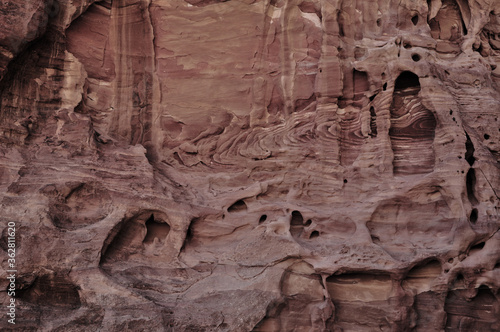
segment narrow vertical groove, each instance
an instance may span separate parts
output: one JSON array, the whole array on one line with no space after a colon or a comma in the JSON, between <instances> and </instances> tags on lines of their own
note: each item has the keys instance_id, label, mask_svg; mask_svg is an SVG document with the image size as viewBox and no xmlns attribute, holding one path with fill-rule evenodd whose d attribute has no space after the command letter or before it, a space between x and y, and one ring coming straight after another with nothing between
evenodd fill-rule
<instances>
[{"instance_id":1,"label":"narrow vertical groove","mask_svg":"<svg viewBox=\"0 0 500 332\"><path fill-rule=\"evenodd\" d=\"M110 132L119 137L130 138L131 134L130 122L131 118L130 110L132 107L132 96L123 97L125 90L131 85L128 68L132 67L127 46L127 42L130 38L129 26L125 22L126 13L125 15L126 7L123 0L115 0L112 2L111 15L111 39L116 41L114 46L115 50L116 78L113 83L114 87L113 110L113 115L110 122Z\"/></svg>"},{"instance_id":2,"label":"narrow vertical groove","mask_svg":"<svg viewBox=\"0 0 500 332\"><path fill-rule=\"evenodd\" d=\"M281 51L282 71L281 82L284 99L284 115L286 119L292 112L295 108L293 96L295 69L295 63L293 57L293 53L290 49L290 35L288 28L292 19L290 13L295 6L297 5L295 0L291 1L287 1L284 6L281 18L282 43Z\"/></svg>"},{"instance_id":3,"label":"narrow vertical groove","mask_svg":"<svg viewBox=\"0 0 500 332\"><path fill-rule=\"evenodd\" d=\"M161 146L162 136L162 129L159 120L161 116L162 93L160 87L159 79L157 75L156 41L157 42L155 27L153 21L151 8L153 0L148 0L147 13L147 23L150 28L151 40L151 55L152 53L150 64L151 68L152 86L152 95L148 106L149 112L148 117L149 125L142 142L147 150L147 155L149 160L155 159L159 152L155 150L155 147Z\"/></svg>"}]
</instances>

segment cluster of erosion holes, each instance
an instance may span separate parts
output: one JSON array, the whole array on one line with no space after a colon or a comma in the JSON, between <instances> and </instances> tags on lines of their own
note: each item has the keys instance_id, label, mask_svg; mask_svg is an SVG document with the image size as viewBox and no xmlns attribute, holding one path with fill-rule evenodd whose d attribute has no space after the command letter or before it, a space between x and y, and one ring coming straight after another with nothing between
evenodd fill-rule
<instances>
[{"instance_id":1,"label":"cluster of erosion holes","mask_svg":"<svg viewBox=\"0 0 500 332\"><path fill-rule=\"evenodd\" d=\"M420 89L420 84L418 76L408 71L401 73L396 80L392 103L390 108L391 120L391 124L389 134L394 155L393 166L394 174L411 174L428 173L432 172L434 168L435 156L433 145L435 135L436 121L435 116L421 104L421 99L419 95Z\"/></svg>"},{"instance_id":2,"label":"cluster of erosion holes","mask_svg":"<svg viewBox=\"0 0 500 332\"><path fill-rule=\"evenodd\" d=\"M313 223L311 219L304 221L302 214L296 210L292 212L290 220L290 231L291 235L295 238L306 238L310 239L315 238L319 236L319 232L316 230L310 230L306 229Z\"/></svg>"},{"instance_id":3,"label":"cluster of erosion holes","mask_svg":"<svg viewBox=\"0 0 500 332\"><path fill-rule=\"evenodd\" d=\"M132 255L141 253L146 245L150 245L155 243L164 244L170 231L170 227L166 220L168 220L167 216L163 213L159 212L144 212L130 218L127 218L113 228L104 243L101 256L101 264L106 264L128 259Z\"/></svg>"},{"instance_id":4,"label":"cluster of erosion holes","mask_svg":"<svg viewBox=\"0 0 500 332\"><path fill-rule=\"evenodd\" d=\"M291 212L290 221L290 231L291 235L295 238L303 238L310 239L315 238L319 236L319 231L307 229L312 224L312 220L310 219L305 220L300 212L296 210ZM242 212L247 210L247 205L243 200L239 200L228 207L227 211L231 213L238 212ZM267 214L262 214L259 219L259 225L267 220Z\"/></svg>"}]
</instances>

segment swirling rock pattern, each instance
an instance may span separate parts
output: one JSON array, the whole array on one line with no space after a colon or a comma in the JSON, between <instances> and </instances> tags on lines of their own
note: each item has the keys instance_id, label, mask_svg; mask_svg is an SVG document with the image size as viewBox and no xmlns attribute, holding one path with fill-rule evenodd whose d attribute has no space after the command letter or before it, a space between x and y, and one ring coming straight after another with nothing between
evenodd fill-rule
<instances>
[{"instance_id":1,"label":"swirling rock pattern","mask_svg":"<svg viewBox=\"0 0 500 332\"><path fill-rule=\"evenodd\" d=\"M6 275L9 222L16 222L18 313L15 327L0 319L1 331L498 331L500 327L500 119L500 3L495 0L171 0L35 1L0 1L0 170L1 272ZM7 305L7 278L1 277L2 305Z\"/></svg>"},{"instance_id":2,"label":"swirling rock pattern","mask_svg":"<svg viewBox=\"0 0 500 332\"><path fill-rule=\"evenodd\" d=\"M423 107L419 96L420 88L417 75L407 72L403 72L396 81L395 89L391 106L391 125L389 134L394 155L393 165L395 174L429 173L433 171L435 157L433 144L435 133L436 121L434 115L428 110Z\"/></svg>"}]
</instances>

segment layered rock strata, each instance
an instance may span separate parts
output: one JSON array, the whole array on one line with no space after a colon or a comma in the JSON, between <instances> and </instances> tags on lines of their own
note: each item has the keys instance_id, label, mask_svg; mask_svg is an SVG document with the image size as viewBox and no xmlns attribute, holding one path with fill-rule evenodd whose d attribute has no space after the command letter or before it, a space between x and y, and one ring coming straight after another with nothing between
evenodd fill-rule
<instances>
[{"instance_id":1,"label":"layered rock strata","mask_svg":"<svg viewBox=\"0 0 500 332\"><path fill-rule=\"evenodd\" d=\"M3 331L466 331L496 331L500 329L500 124L500 2L493 0L228 0L84 0L67 2L26 0L0 2L0 166L2 275L7 274L7 223L16 222L17 314L15 327L1 319ZM7 304L8 279L0 278L2 306Z\"/></svg>"}]
</instances>

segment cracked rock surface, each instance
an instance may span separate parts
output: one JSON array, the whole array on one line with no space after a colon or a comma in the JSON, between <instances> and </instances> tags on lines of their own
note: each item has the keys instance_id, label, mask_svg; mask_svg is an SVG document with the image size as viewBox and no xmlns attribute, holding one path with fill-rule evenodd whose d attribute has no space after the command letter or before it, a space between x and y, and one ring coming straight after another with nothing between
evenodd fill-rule
<instances>
[{"instance_id":1,"label":"cracked rock surface","mask_svg":"<svg viewBox=\"0 0 500 332\"><path fill-rule=\"evenodd\" d=\"M16 222L16 326L0 320L1 331L500 331L500 1L494 0L135 0L11 1L0 1L0 233L0 303L7 306L7 223Z\"/></svg>"}]
</instances>

